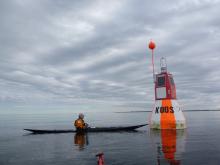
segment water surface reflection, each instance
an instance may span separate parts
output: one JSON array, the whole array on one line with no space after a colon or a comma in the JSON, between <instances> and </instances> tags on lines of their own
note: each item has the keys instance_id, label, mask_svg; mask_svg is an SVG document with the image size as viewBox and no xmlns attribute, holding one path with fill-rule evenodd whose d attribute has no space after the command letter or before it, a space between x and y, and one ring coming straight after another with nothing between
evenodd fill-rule
<instances>
[{"instance_id":1,"label":"water surface reflection","mask_svg":"<svg viewBox=\"0 0 220 165\"><path fill-rule=\"evenodd\" d=\"M88 137L87 133L83 132L77 132L76 134L75 132L74 139L74 144L79 147L79 150L83 150L85 145L88 145L89 143Z\"/></svg>"},{"instance_id":2,"label":"water surface reflection","mask_svg":"<svg viewBox=\"0 0 220 165\"><path fill-rule=\"evenodd\" d=\"M150 132L151 138L157 150L157 164L159 165L163 164L176 165L180 165L181 163L181 157L185 150L185 139L186 135L185 130L151 130Z\"/></svg>"}]
</instances>

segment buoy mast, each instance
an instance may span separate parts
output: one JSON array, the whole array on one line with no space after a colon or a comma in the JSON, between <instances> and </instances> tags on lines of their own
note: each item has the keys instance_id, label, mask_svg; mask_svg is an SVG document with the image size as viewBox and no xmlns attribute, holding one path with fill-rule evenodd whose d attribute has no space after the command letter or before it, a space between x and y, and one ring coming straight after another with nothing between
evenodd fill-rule
<instances>
[{"instance_id":1,"label":"buoy mast","mask_svg":"<svg viewBox=\"0 0 220 165\"><path fill-rule=\"evenodd\" d=\"M155 81L155 73L154 60L154 50L156 46L156 45L153 41L152 39L149 44L149 49L151 49L152 53L152 64L153 78L154 83Z\"/></svg>"}]
</instances>

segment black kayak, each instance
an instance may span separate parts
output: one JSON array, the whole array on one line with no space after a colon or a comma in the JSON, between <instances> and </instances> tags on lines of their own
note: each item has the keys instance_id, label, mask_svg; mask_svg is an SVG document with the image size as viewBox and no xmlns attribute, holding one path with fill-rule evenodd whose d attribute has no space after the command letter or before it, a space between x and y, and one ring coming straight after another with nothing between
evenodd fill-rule
<instances>
[{"instance_id":1,"label":"black kayak","mask_svg":"<svg viewBox=\"0 0 220 165\"><path fill-rule=\"evenodd\" d=\"M84 130L86 131L83 132L112 132L129 131L134 131L134 130L147 125L149 124L143 124L141 125L130 126L120 127L96 127L92 128L92 126L90 129L90 127ZM34 134L45 134L54 133L52 134L59 133L74 133L78 131L72 129L62 130L49 130L33 129L23 129L30 132Z\"/></svg>"}]
</instances>

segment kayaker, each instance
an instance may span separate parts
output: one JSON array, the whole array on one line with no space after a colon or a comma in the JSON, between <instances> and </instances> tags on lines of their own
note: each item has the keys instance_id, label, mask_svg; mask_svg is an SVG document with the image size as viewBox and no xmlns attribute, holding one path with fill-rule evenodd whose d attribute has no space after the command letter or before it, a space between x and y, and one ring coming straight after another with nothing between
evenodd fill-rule
<instances>
[{"instance_id":1,"label":"kayaker","mask_svg":"<svg viewBox=\"0 0 220 165\"><path fill-rule=\"evenodd\" d=\"M85 130L88 126L88 124L84 122L84 114L82 113L80 113L77 120L75 120L74 125L77 131L81 131Z\"/></svg>"}]
</instances>

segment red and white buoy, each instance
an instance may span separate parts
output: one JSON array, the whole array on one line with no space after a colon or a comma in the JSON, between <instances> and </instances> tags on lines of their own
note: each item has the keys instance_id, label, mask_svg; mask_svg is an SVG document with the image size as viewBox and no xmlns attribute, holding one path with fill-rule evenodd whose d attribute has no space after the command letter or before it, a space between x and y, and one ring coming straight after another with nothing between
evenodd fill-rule
<instances>
[{"instance_id":1,"label":"red and white buoy","mask_svg":"<svg viewBox=\"0 0 220 165\"><path fill-rule=\"evenodd\" d=\"M151 40L149 44L149 47L152 51L152 59L153 75L155 87L155 104L151 114L149 124L150 124L150 128L157 129L182 129L186 128L186 123L184 115L181 107L177 101L176 94L176 89L172 74L167 72L167 68L166 59L162 56L160 63L161 67L161 71L160 73L155 75L154 70L154 56L153 51L155 47L155 43Z\"/></svg>"}]
</instances>

